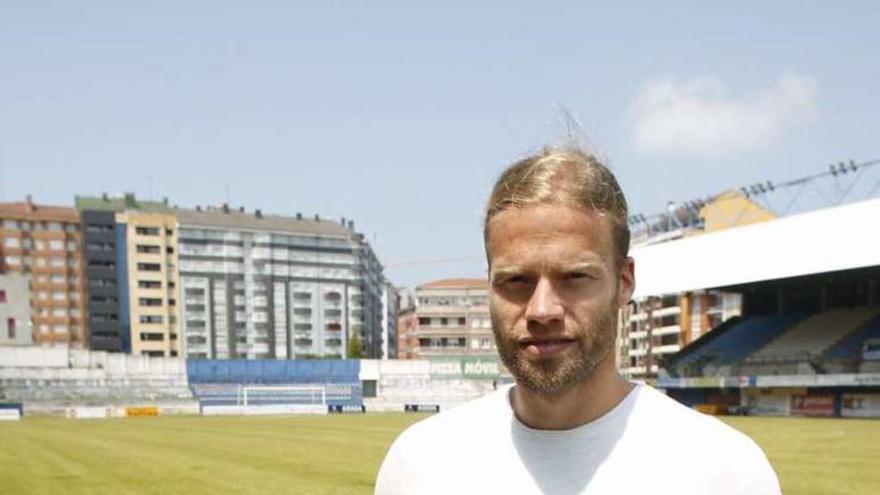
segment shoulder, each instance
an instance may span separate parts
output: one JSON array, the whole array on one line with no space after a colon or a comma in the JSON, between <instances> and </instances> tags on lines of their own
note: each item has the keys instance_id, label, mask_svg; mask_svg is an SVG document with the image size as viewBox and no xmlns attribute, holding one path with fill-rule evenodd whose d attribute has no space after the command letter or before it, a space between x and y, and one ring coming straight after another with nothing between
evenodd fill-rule
<instances>
[{"instance_id":1,"label":"shoulder","mask_svg":"<svg viewBox=\"0 0 880 495\"><path fill-rule=\"evenodd\" d=\"M439 441L454 441L461 437L469 437L475 433L480 432L503 423L503 418L511 414L507 400L509 387L505 387L482 397L429 417L410 426L399 436L395 443L405 444L415 442L419 443L426 440Z\"/></svg>"},{"instance_id":2,"label":"shoulder","mask_svg":"<svg viewBox=\"0 0 880 495\"><path fill-rule=\"evenodd\" d=\"M667 445L675 445L679 459L689 458L697 465L703 465L705 474L715 482L731 488L728 493L748 494L753 493L779 493L778 479L763 450L748 436L715 417L704 414L687 407L662 393L643 384L637 406L639 410L637 415L645 430L650 429L653 435L662 435Z\"/></svg>"},{"instance_id":3,"label":"shoulder","mask_svg":"<svg viewBox=\"0 0 880 495\"><path fill-rule=\"evenodd\" d=\"M460 447L480 438L488 438L509 429L509 422L504 421L505 416L510 417L507 395L508 386L483 397L417 422L402 432L392 444L379 470L376 485L376 494L414 493L425 490L414 489L427 480L435 478L429 472L453 471L462 462L455 452L460 453Z\"/></svg>"}]
</instances>

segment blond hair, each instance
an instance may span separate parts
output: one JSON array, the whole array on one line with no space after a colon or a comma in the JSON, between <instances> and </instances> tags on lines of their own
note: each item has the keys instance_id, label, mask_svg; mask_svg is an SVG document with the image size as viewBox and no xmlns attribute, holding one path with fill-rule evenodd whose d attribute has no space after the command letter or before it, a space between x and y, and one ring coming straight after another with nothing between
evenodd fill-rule
<instances>
[{"instance_id":1,"label":"blond hair","mask_svg":"<svg viewBox=\"0 0 880 495\"><path fill-rule=\"evenodd\" d=\"M510 208L518 208L539 204L567 204L609 215L617 261L621 262L628 256L630 237L626 199L613 173L593 155L575 147L561 148L547 148L539 153L519 160L504 170L496 182L486 207L484 225L484 241L491 264L488 250L489 221L494 216Z\"/></svg>"}]
</instances>

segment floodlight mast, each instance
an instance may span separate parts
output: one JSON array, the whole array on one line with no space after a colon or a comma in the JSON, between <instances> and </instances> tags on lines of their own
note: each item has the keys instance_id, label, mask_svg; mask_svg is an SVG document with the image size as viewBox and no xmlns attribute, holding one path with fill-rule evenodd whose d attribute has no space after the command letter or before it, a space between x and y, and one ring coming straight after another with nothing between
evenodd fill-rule
<instances>
[{"instance_id":1,"label":"floodlight mast","mask_svg":"<svg viewBox=\"0 0 880 495\"><path fill-rule=\"evenodd\" d=\"M775 182L770 180L739 187L703 199L681 202L669 201L665 212L648 216L638 213L630 215L629 222L634 238L637 242L651 242L654 237L664 233L662 240L673 239L673 227L682 231L701 228L700 210L708 203L727 200L730 191L736 191L743 197L780 216L789 215L808 185L812 187L824 202L825 207L837 206L853 198L854 189L865 180L867 172L880 169L880 158L861 162L850 159L830 164L826 171L782 182ZM785 193L791 195L783 208L775 208L770 198ZM876 183L868 190L863 199L869 199L880 191L880 176ZM834 180L833 191L829 197L819 184L826 180ZM740 214L734 215L729 226L736 225L747 211L748 202L742 206Z\"/></svg>"}]
</instances>

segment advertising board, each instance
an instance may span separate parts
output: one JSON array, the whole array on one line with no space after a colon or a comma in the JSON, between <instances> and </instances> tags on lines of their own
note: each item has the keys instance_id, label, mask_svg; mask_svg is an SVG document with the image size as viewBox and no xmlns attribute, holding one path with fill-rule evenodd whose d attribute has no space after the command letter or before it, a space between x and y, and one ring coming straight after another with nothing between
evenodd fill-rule
<instances>
[{"instance_id":1,"label":"advertising board","mask_svg":"<svg viewBox=\"0 0 880 495\"><path fill-rule=\"evenodd\" d=\"M790 413L794 415L824 417L831 417L835 415L835 396L830 394L814 395L802 395L798 394L791 397L791 406Z\"/></svg>"},{"instance_id":2,"label":"advertising board","mask_svg":"<svg viewBox=\"0 0 880 495\"><path fill-rule=\"evenodd\" d=\"M841 416L846 417L880 417L880 394L843 394L841 408Z\"/></svg>"}]
</instances>

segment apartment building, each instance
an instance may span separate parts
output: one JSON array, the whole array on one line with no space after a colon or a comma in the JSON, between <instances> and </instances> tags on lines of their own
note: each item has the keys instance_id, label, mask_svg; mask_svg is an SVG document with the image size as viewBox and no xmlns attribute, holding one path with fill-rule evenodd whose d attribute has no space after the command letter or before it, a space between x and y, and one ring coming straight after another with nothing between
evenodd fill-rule
<instances>
[{"instance_id":1,"label":"apartment building","mask_svg":"<svg viewBox=\"0 0 880 495\"><path fill-rule=\"evenodd\" d=\"M178 331L180 308L178 304L178 269L176 225L176 217L171 214L126 211L116 214L116 221L124 234L125 256L127 296L124 300L128 306L128 311L122 306L123 315L128 316L123 321L130 329L131 354L144 355L162 357L175 357L181 355L181 342Z\"/></svg>"},{"instance_id":2,"label":"apartment building","mask_svg":"<svg viewBox=\"0 0 880 495\"><path fill-rule=\"evenodd\" d=\"M119 197L76 197L76 207L81 211L90 325L90 345L91 349L164 357L181 356L181 342L179 337L178 274L176 218L167 201L159 202L138 200L133 193Z\"/></svg>"},{"instance_id":3,"label":"apartment building","mask_svg":"<svg viewBox=\"0 0 880 495\"><path fill-rule=\"evenodd\" d=\"M405 289L399 292L399 298L396 329L397 331L397 355L398 359L414 359L418 357L418 317L416 313L415 298L413 292L409 289Z\"/></svg>"},{"instance_id":4,"label":"apartment building","mask_svg":"<svg viewBox=\"0 0 880 495\"><path fill-rule=\"evenodd\" d=\"M623 374L629 377L643 379L655 377L663 362L682 348L727 320L741 314L742 298L740 294L715 290L704 290L671 294L659 294L635 298L626 307L621 309L616 342L618 367ZM673 248L675 241L736 227L769 221L775 218L774 214L738 191L728 191L715 196L711 201L695 206L673 210L656 223L640 227L634 232L632 250L637 253L638 248L650 244L667 243Z\"/></svg>"},{"instance_id":5,"label":"apartment building","mask_svg":"<svg viewBox=\"0 0 880 495\"><path fill-rule=\"evenodd\" d=\"M410 310L403 310L399 326L405 329L401 332L417 342L416 348L407 343L403 344L407 357L422 358L469 355L497 355L491 327L488 303L488 282L484 279L469 279L461 278L439 280L418 286L414 292L414 307ZM415 329L409 329L414 323Z\"/></svg>"},{"instance_id":6,"label":"apartment building","mask_svg":"<svg viewBox=\"0 0 880 495\"><path fill-rule=\"evenodd\" d=\"M621 312L618 336L618 362L621 372L628 377L643 379L654 377L664 361L682 348L727 320L741 314L742 294L708 290L641 298L632 301Z\"/></svg>"},{"instance_id":7,"label":"apartment building","mask_svg":"<svg viewBox=\"0 0 880 495\"><path fill-rule=\"evenodd\" d=\"M322 357L345 358L350 338L355 335L362 341L364 357L378 358L382 355L383 283L382 267L363 235L355 232L353 222L343 219L338 222L315 217L266 215L259 210L252 212L224 206L177 210L179 226L179 252L183 347L188 358L289 359Z\"/></svg>"},{"instance_id":8,"label":"apartment building","mask_svg":"<svg viewBox=\"0 0 880 495\"><path fill-rule=\"evenodd\" d=\"M381 359L397 359L398 355L397 318L399 307L399 295L397 290L389 280L383 279L382 301L381 340Z\"/></svg>"},{"instance_id":9,"label":"apartment building","mask_svg":"<svg viewBox=\"0 0 880 495\"><path fill-rule=\"evenodd\" d=\"M72 208L35 204L29 195L24 202L0 203L0 273L22 275L27 282L29 290L30 322L33 343L45 345L57 344L83 348L86 342L87 328L81 244L80 221L77 211ZM22 297L23 292L16 291L16 297ZM13 297L13 293L7 293L7 299ZM17 306L20 301L13 301Z\"/></svg>"}]
</instances>

